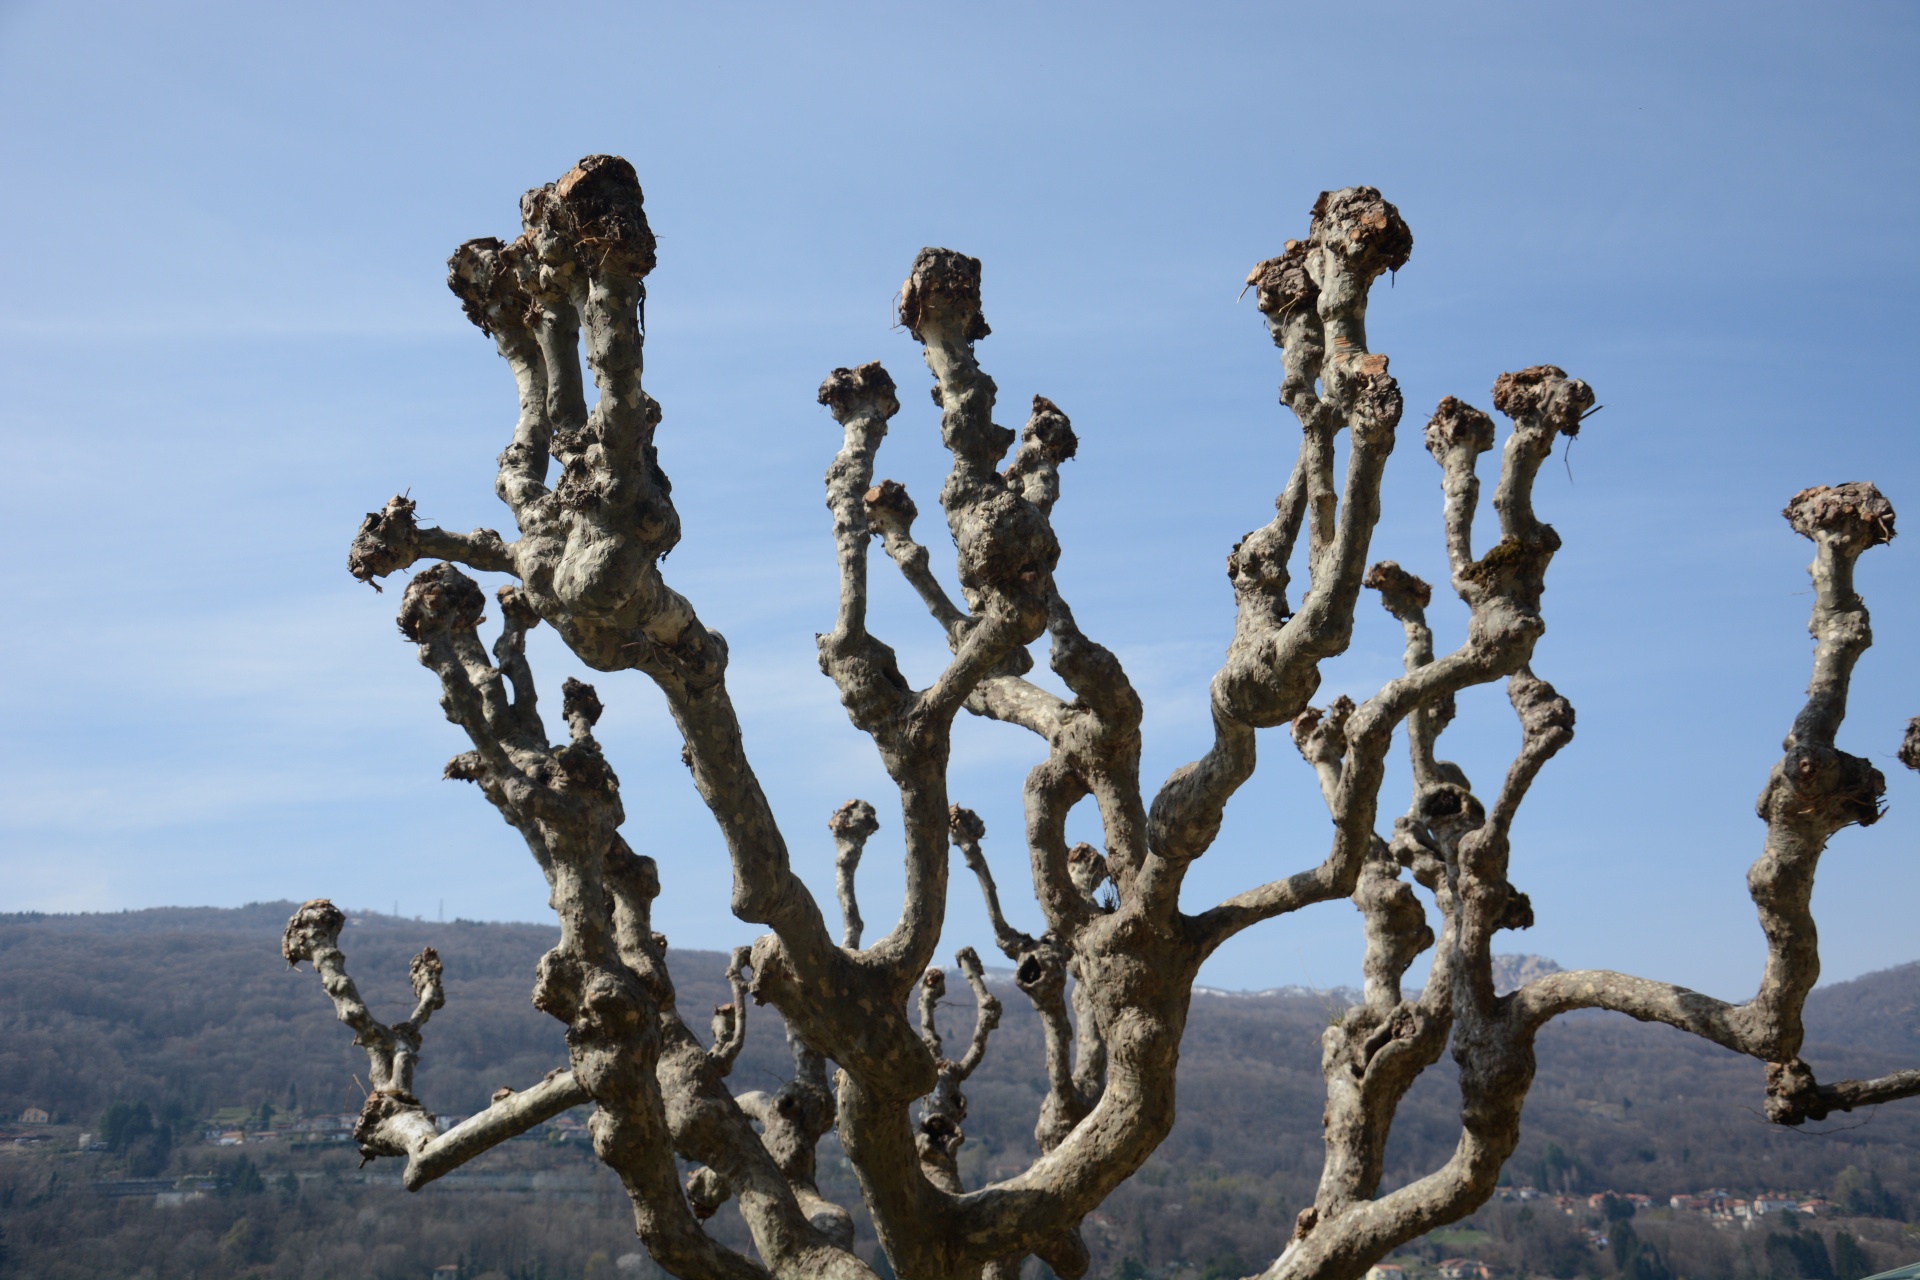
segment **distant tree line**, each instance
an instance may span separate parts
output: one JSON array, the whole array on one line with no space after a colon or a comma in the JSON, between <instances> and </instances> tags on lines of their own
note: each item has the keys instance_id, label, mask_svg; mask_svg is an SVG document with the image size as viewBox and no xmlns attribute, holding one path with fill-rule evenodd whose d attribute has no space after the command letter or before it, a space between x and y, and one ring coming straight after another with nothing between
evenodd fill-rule
<instances>
[{"instance_id":1,"label":"distant tree line","mask_svg":"<svg viewBox=\"0 0 1920 1280\"><path fill-rule=\"evenodd\" d=\"M17 1274L43 1276L41 1239L119 1241L130 1270L86 1273L138 1275L143 1247L109 1210L192 1234L205 1246L178 1275L222 1276L219 1247L239 1216L251 1223L226 1249L236 1257L324 1248L300 1234L321 1217L347 1233L360 1206L392 1211L392 1198L310 1177L350 1153L282 1153L273 1142L243 1149L252 1176L200 1136L216 1110L246 1117L225 1126L265 1130L284 1114L357 1110L354 1072L364 1065L300 978L272 965L283 906L219 913L154 913L0 922L0 1114L45 1105L74 1128L59 1137L69 1148L83 1127L108 1149L90 1157L49 1159L66 1189L26 1211L34 1183L25 1173L0 1191L0 1222ZM1731 1099L1751 1094L1757 1068L1680 1036L1598 1015L1559 1023L1541 1041L1542 1076L1530 1100L1510 1180L1552 1192L1682 1194L1706 1188L1825 1190L1845 1214L1892 1223L1920 1210L1920 1117L1888 1107L1867 1127L1836 1126L1818 1142L1771 1127ZM1159 1280L1177 1260L1199 1275L1272 1254L1312 1192L1320 1161L1319 1037L1336 996L1195 997L1182 1061L1179 1123L1155 1156L1087 1225L1098 1277L1136 1272ZM452 1000L420 1070L424 1099L443 1114L479 1108L498 1084L531 1080L565 1058L552 1026L526 1003L526 978L551 933L531 926L422 923L378 918L361 924L370 998L401 1004L406 957L425 942L445 956ZM1593 1248L1579 1222L1552 1208L1492 1205L1473 1220L1488 1238L1472 1251L1531 1275L1654 1274L1775 1278L1793 1248L1796 1268L1812 1268L1810 1244L1766 1245L1770 1231L1730 1232L1642 1213L1631 1220L1639 1251ZM962 1173L974 1181L1031 1157L1031 1129L1043 1095L1039 1025L1023 1001L1009 1000L994 1052L973 1080ZM1920 965L1817 992L1808 1016L1829 1061L1855 1060L1862 1071L1918 1055L1905 1009L1920 1001ZM484 1200L503 1222L530 1222L549 1209L596 1247L579 1251L560 1232L532 1231L552 1252L447 1252L407 1280L464 1256L481 1272L548 1267L552 1275L580 1275L595 1251L615 1260L634 1249L620 1206L601 1226L585 1209L472 1192L429 1192L404 1204L462 1218ZM1388 1186L1411 1179L1457 1136L1457 1097L1441 1064L1409 1094L1387 1162ZM90 1180L203 1175L227 1169L227 1192L164 1214L74 1193ZM778 1018L755 1006L735 1078L770 1089L791 1073ZM673 952L683 1000L692 1008L726 1001L721 955ZM1826 1223L1800 1223L1798 1236L1818 1239L1834 1280L1845 1280L1879 1246L1870 1234L1848 1244ZM472 1168L586 1167L583 1154L521 1141ZM859 1201L832 1141L822 1151L822 1188L846 1204ZM954 1019L970 1018L967 992L956 983ZM1428 1261L1470 1250L1436 1244ZM246 1048L268 1042L288 1046L275 1056ZM875 1243L860 1219L862 1257ZM39 1156L0 1169L38 1168ZM405 1251L406 1267L431 1255Z\"/></svg>"}]
</instances>

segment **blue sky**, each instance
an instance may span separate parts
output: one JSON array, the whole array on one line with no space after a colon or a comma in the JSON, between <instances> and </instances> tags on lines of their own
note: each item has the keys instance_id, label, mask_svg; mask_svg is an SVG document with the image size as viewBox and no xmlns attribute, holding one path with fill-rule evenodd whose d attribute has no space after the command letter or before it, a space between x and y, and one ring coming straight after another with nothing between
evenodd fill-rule
<instances>
[{"instance_id":1,"label":"blue sky","mask_svg":"<svg viewBox=\"0 0 1920 1280\"><path fill-rule=\"evenodd\" d=\"M898 828L883 773L814 665L812 635L831 623L834 572L820 480L838 435L812 394L827 369L880 357L909 392L879 466L932 505L943 463L914 343L889 327L889 302L917 248L940 243L983 258L992 336L980 349L1013 426L1036 391L1071 414L1083 446L1065 476L1060 581L1086 630L1119 652L1148 701L1146 771L1154 782L1205 746L1207 683L1231 629L1224 554L1271 510L1296 432L1275 402L1279 363L1240 278L1304 229L1319 190L1366 182L1396 201L1417 237L1410 266L1375 292L1370 336L1392 359L1409 405L1374 551L1442 582L1438 481L1417 429L1445 393L1482 405L1498 372L1550 361L1593 383L1606 409L1542 477L1538 506L1563 534L1535 668L1577 704L1580 736L1543 777L1517 828L1515 874L1541 921L1510 948L1683 981L1728 997L1751 991L1762 951L1742 878L1762 835L1751 808L1807 679L1807 548L1777 514L1802 486L1870 478L1901 507L1920 502L1913 429L1920 11L1910 4L1788 5L647 6L157 6L0 3L0 224L12 249L0 297L0 438L8 452L9 625L0 641L0 909L82 910L319 896L406 914L541 919L545 891L523 848L470 788L437 780L458 742L382 597L346 577L343 552L360 515L402 489L449 527L509 526L490 480L515 412L510 378L443 286L445 255L468 236L515 233L518 194L600 150L635 162L662 247L649 298L648 385L667 413L658 438L687 532L667 571L729 640L748 741L802 871L830 897L829 810L854 794L881 806L862 899L876 932L898 912ZM1915 959L1920 782L1891 761L1905 719L1920 712L1918 533L1868 555L1860 577L1877 625L1842 742L1889 771L1888 817L1834 841L1816 895L1829 979ZM678 945L722 947L752 935L727 913L725 856L686 778L657 694L633 675L598 679L634 844L662 861L661 926ZM1309 773L1277 730L1188 891L1194 907L1320 859L1328 828ZM1214 986L1355 980L1357 915L1339 902L1244 936L1208 967ZM983 814L1004 888L1021 882L1019 786L1038 745L1016 729L967 722L955 739L954 796ZM1443 746L1490 795L1517 739L1502 692L1470 695ZM1367 695L1398 666L1398 629L1367 601L1349 654L1327 668L1323 694ZM897 580L879 575L877 627L924 681L944 649ZM947 947L988 942L978 901L954 894ZM534 656L549 689L580 668L546 635ZM1442 645L1459 641L1459 608L1435 610Z\"/></svg>"}]
</instances>

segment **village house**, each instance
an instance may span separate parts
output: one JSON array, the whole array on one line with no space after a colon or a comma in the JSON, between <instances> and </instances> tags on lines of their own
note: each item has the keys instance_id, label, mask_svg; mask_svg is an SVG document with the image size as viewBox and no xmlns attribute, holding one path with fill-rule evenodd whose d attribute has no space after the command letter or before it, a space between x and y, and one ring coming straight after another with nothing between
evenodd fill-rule
<instances>
[{"instance_id":1,"label":"village house","mask_svg":"<svg viewBox=\"0 0 1920 1280\"><path fill-rule=\"evenodd\" d=\"M21 1113L19 1120L21 1124L42 1125L52 1124L52 1119L50 1113L41 1107L28 1107Z\"/></svg>"}]
</instances>

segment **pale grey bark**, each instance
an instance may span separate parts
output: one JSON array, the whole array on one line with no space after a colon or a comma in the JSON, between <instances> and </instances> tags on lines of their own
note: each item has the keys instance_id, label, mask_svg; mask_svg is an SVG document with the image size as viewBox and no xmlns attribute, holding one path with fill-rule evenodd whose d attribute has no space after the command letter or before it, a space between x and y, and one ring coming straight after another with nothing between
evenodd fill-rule
<instances>
[{"instance_id":1,"label":"pale grey bark","mask_svg":"<svg viewBox=\"0 0 1920 1280\"><path fill-rule=\"evenodd\" d=\"M964 1139L963 1123L968 1110L962 1086L984 1058L988 1038L1000 1021L1003 1006L987 987L978 954L971 948L962 948L955 958L974 996L976 1014L971 1040L960 1059L947 1058L937 1021L938 1009L947 992L944 970L930 967L922 978L919 1002L921 1037L937 1064L938 1078L935 1088L922 1104L917 1141L921 1164L930 1180L953 1194L962 1192L956 1157Z\"/></svg>"},{"instance_id":2,"label":"pale grey bark","mask_svg":"<svg viewBox=\"0 0 1920 1280\"><path fill-rule=\"evenodd\" d=\"M864 925L857 902L856 873L866 842L878 829L877 814L867 801L855 799L847 802L830 817L829 828L834 836L836 889L844 924L842 946L856 951L860 946Z\"/></svg>"},{"instance_id":3,"label":"pale grey bark","mask_svg":"<svg viewBox=\"0 0 1920 1280\"><path fill-rule=\"evenodd\" d=\"M1319 1189L1267 1276L1341 1279L1484 1202L1516 1140L1539 1027L1568 1009L1602 1007L1677 1026L1769 1063L1768 1115L1787 1124L1920 1091L1920 1073L1821 1086L1800 1058L1800 1009L1819 969L1809 901L1819 852L1839 828L1877 818L1883 782L1871 765L1835 746L1851 671L1870 638L1851 574L1857 555L1892 536L1893 510L1868 484L1807 490L1786 515L1815 545L1814 682L1759 806L1768 836L1748 881L1769 949L1758 993L1740 1006L1619 973L1554 974L1497 996L1490 964L1495 934L1532 924L1532 903L1509 879L1513 821L1537 775L1573 735L1573 706L1532 670L1546 574L1560 538L1534 511L1533 482L1558 438L1575 436L1595 401L1586 384L1547 364L1500 376L1491 399L1512 426L1500 448L1488 549L1475 555L1480 458L1498 443L1494 419L1453 396L1441 401L1423 435L1440 472L1440 537L1468 625L1444 653L1427 618L1431 587L1372 551L1383 477L1404 405L1366 330L1370 286L1408 261L1413 236L1395 208L1369 187L1322 194L1307 233L1247 277L1282 359L1281 396L1301 434L1271 520L1236 544L1226 562L1237 616L1210 693L1212 743L1149 795L1140 773L1142 703L1113 652L1083 633L1052 575L1061 552L1050 521L1079 439L1061 407L1037 395L1020 436L992 421L997 391L975 351L986 336L979 261L943 248L921 251L898 298L899 325L921 346L952 467L938 497L956 553L952 593L913 534L915 502L875 466L901 402L879 362L833 370L818 392L842 438L824 481L840 590L818 661L893 782L906 880L899 925L866 944L855 878L878 808L852 800L831 818L840 936L799 877L753 770L726 685L727 648L660 568L681 532L654 440L662 409L642 390L639 308L655 252L636 177L625 161L597 155L524 199L519 239L468 241L451 259L449 284L513 371L520 410L495 484L520 536L420 528L405 497L366 517L348 565L365 582L437 558L406 587L400 626L441 683L443 708L472 744L447 773L474 782L524 838L550 884L562 941L542 962L535 1002L569 1026L569 1068L441 1136L412 1090L422 1024L439 1001L437 961L417 960L415 1016L390 1027L373 1021L344 973L337 911L310 903L289 927L287 957L312 960L374 1071L363 1149L407 1158L414 1187L560 1106L590 1099L596 1152L623 1178L646 1247L676 1276L866 1276L846 1210L819 1195L814 1149L836 1129L887 1257L903 1280L1004 1280L1031 1254L1072 1280L1089 1265L1077 1224L1145 1161L1172 1127L1178 1052L1193 981L1204 959L1239 931L1317 903L1346 898L1364 916L1363 998L1325 1033L1326 1157ZM598 697L568 681L566 745L547 742L523 640L543 620L593 670L643 672L662 693L732 863L734 914L768 930L728 966L733 993L704 1047L681 1018L650 913L656 868L625 843L617 784L592 735ZM966 1051L949 1059L938 1020L945 975L929 968L946 913L951 843L978 884L994 937L1042 1019L1048 1087L1030 1168L986 1187L964 1188L957 1172L966 1094L999 1013L975 954L959 955L978 1010ZM1283 875L1208 907L1182 905L1184 875L1217 839L1226 806L1256 770L1258 729L1285 726L1317 778L1332 827L1317 864L1302 850L1329 830L1317 819L1273 834ZM952 721L962 710L1036 734L1047 752L1025 781L1024 846L1041 935L1008 924L978 819L946 790ZM1384 1147L1405 1090L1449 1048L1459 1066L1463 1124L1455 1156L1425 1177L1382 1196ZM940 629L952 657L927 686L915 689L868 621L869 544L876 538ZM1490 800L1436 750L1462 689L1504 680L1522 744ZM1405 671L1369 697L1310 707L1323 663L1349 645L1363 588L1372 589L1406 634ZM774 1093L731 1094L725 1080L744 1035L747 995L777 1007L788 1028L795 1078ZM1379 830L1386 754L1404 724L1415 782L1407 811ZM491 662L477 637L485 598L455 564L511 576ZM747 1220L756 1256L723 1249L700 1224L731 1201ZM1068 813L1092 800L1104 848L1068 844ZM1026 679L1042 634L1066 699ZM1429 981L1410 998L1404 974L1431 949ZM1901 756L1920 767L1920 719ZM587 409L580 354L599 394Z\"/></svg>"}]
</instances>

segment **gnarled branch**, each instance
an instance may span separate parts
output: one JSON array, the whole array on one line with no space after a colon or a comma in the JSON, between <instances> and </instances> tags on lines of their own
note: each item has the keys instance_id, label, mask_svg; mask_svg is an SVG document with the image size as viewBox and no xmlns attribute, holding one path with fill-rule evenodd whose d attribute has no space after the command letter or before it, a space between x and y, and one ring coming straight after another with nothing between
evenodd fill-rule
<instances>
[{"instance_id":1,"label":"gnarled branch","mask_svg":"<svg viewBox=\"0 0 1920 1280\"><path fill-rule=\"evenodd\" d=\"M375 1087L361 1137L369 1153L406 1155L414 1187L561 1107L591 1097L595 1150L624 1180L647 1249L677 1276L867 1277L845 1210L819 1196L814 1150L836 1126L889 1260L904 1280L1004 1280L1031 1254L1071 1279L1089 1264L1076 1224L1145 1161L1172 1126L1178 1052L1193 981L1206 957L1242 929L1343 897L1364 917L1364 997L1325 1033L1327 1158L1316 1197L1269 1276L1344 1280L1404 1241L1477 1208L1515 1145L1539 1028L1560 1012L1596 1006L1678 1026L1769 1063L1769 1115L1787 1124L1920 1091L1913 1072L1822 1086L1801 1058L1801 1007L1819 972L1810 898L1819 855L1836 830L1877 818L1883 779L1835 744L1853 667L1871 639L1853 562L1893 533L1893 509L1869 484L1808 489L1785 514L1815 545L1814 680L1758 807L1768 835L1748 880L1769 951L1757 995L1738 1005L1620 973L1554 974L1501 998L1491 984L1491 939L1532 923L1532 903L1509 879L1515 818L1546 764L1572 739L1573 706L1532 670L1546 573L1560 540L1534 509L1534 482L1557 439L1576 435L1594 403L1590 387L1548 364L1500 376L1492 407L1510 419L1492 499L1498 537L1476 539L1479 458L1497 442L1493 418L1455 398L1442 399L1423 433L1439 471L1449 583L1469 609L1465 636L1448 652L1436 648L1429 585L1371 551L1402 396L1365 328L1371 286L1408 261L1413 237L1395 207L1367 186L1321 194L1307 233L1247 277L1282 361L1281 398L1300 428L1300 447L1268 520L1227 557L1236 621L1209 695L1212 743L1148 797L1140 780L1142 702L1115 654L1083 632L1054 578L1062 467L1081 447L1067 414L1039 395L1019 436L992 421L998 388L980 366L982 264L946 248L921 251L899 296L899 321L923 351L951 467L938 499L956 550L957 598L936 577L905 488L876 476L876 455L901 408L892 378L877 362L834 370L818 393L842 433L826 482L840 592L818 659L898 789L907 886L899 926L866 949L854 878L876 813L856 800L832 816L840 933L799 878L749 758L726 683L728 648L660 569L681 528L654 438L663 412L642 388L641 304L656 248L632 167L598 155L524 198L518 239L468 241L449 262L449 284L512 370L520 409L495 480L520 536L421 528L406 496L368 517L352 543L350 571L365 582L440 557L409 584L399 619L469 743L447 775L474 782L523 837L549 882L562 940L542 961L535 1001L569 1028L570 1068L441 1135L411 1092L421 1026L440 1002L437 960L416 959L414 1015L389 1027L372 1018L346 973L332 907L313 902L288 930L287 956L313 959L340 1017L368 1050ZM650 915L658 869L625 843L617 782L592 733L601 705L591 686L565 685L566 744L548 742L526 656L526 632L543 620L593 670L640 670L659 688L684 741L684 758L729 850L735 914L769 931L733 955L709 1045L686 1026ZM1048 1083L1034 1164L1004 1181L966 1191L957 1172L965 1082L979 1064L999 1010L974 953L959 956L978 1009L967 1051L948 1059L936 1018L946 976L929 968L945 917L950 840L978 881L997 942L1043 1022ZM1181 888L1256 765L1256 731L1285 724L1317 778L1333 831L1317 862L1191 915ZM962 709L1039 735L1047 754L1026 778L1024 838L1042 936L1011 926L981 845L985 827L947 795L952 720ZM1450 1044L1461 1071L1462 1136L1445 1166L1381 1196L1384 1148L1401 1097ZM927 687L914 689L868 621L868 556L875 537L922 601L952 656ZM1490 802L1436 748L1462 690L1502 680L1523 741ZM1349 647L1362 587L1374 589L1406 637L1405 671L1368 697L1311 707L1323 663ZM795 1077L775 1093L729 1093L749 992L784 1015ZM1387 837L1377 828L1387 751L1406 724L1414 791ZM512 575L491 659L477 636L486 597L454 565ZM699 1223L731 1200L747 1219L758 1260L718 1246ZM1069 843L1069 815L1089 798L1099 811L1101 847ZM1027 679L1042 632L1066 697ZM1426 987L1406 993L1408 967L1431 950ZM1920 768L1920 718L1900 756Z\"/></svg>"}]
</instances>

